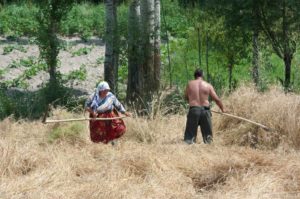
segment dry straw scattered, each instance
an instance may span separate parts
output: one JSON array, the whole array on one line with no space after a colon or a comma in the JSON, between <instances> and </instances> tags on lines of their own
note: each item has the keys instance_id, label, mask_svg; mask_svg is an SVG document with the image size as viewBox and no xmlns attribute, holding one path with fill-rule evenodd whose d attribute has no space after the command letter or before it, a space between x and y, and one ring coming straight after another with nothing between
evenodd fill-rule
<instances>
[{"instance_id":1,"label":"dry straw scattered","mask_svg":"<svg viewBox=\"0 0 300 199\"><path fill-rule=\"evenodd\" d=\"M87 122L66 123L46 125L38 121L18 121L8 118L0 123L0 198L35 198L39 199L78 198L194 198L300 198L300 190L299 117L300 113L299 96L291 94L285 94L277 89L273 89L266 93L257 93L254 89L247 87L238 90L224 100L228 110L232 113L258 121L274 129L271 133L243 122L217 115L213 115L213 119L215 134L215 142L211 145L204 145L200 139L196 145L187 145L182 142L186 116L182 114L164 116L160 115L153 119L149 120L142 118L126 118L127 132L115 145L93 144L89 139L89 134ZM81 116L58 109L53 112L52 118L58 119Z\"/></svg>"}]
</instances>

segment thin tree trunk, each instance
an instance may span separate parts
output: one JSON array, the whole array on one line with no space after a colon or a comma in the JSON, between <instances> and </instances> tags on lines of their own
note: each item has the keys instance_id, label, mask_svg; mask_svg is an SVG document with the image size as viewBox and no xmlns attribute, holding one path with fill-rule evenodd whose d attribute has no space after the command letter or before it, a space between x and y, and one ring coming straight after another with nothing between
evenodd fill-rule
<instances>
[{"instance_id":1,"label":"thin tree trunk","mask_svg":"<svg viewBox=\"0 0 300 199\"><path fill-rule=\"evenodd\" d=\"M198 39L198 57L199 65L200 69L202 64L201 63L201 40L200 33L200 29L201 28L197 27Z\"/></svg>"},{"instance_id":2,"label":"thin tree trunk","mask_svg":"<svg viewBox=\"0 0 300 199\"><path fill-rule=\"evenodd\" d=\"M139 67L141 62L140 59L140 51L139 47L140 37L140 0L133 0L129 7L128 28L128 74L127 95L127 100L128 102L132 102L138 100L139 98L140 82L139 82L141 74L139 73L140 69Z\"/></svg>"},{"instance_id":3,"label":"thin tree trunk","mask_svg":"<svg viewBox=\"0 0 300 199\"><path fill-rule=\"evenodd\" d=\"M210 82L210 78L209 67L209 41L208 34L206 31L206 63L207 77L208 82Z\"/></svg>"},{"instance_id":4,"label":"thin tree trunk","mask_svg":"<svg viewBox=\"0 0 300 199\"><path fill-rule=\"evenodd\" d=\"M160 0L154 0L154 36L154 75L154 91L156 92L159 90L160 86L160 71L161 65L160 46L161 42L160 33L160 28L161 24L160 15L161 14L160 9L161 5L160 4Z\"/></svg>"},{"instance_id":5,"label":"thin tree trunk","mask_svg":"<svg viewBox=\"0 0 300 199\"><path fill-rule=\"evenodd\" d=\"M253 47L252 52L252 77L254 82L257 87L259 83L259 54L258 39L259 33L256 27L253 33L252 43Z\"/></svg>"},{"instance_id":6,"label":"thin tree trunk","mask_svg":"<svg viewBox=\"0 0 300 199\"><path fill-rule=\"evenodd\" d=\"M286 54L284 55L285 71L285 80L284 85L286 89L288 89L290 85L291 73L291 68L292 56L290 54Z\"/></svg>"},{"instance_id":7,"label":"thin tree trunk","mask_svg":"<svg viewBox=\"0 0 300 199\"><path fill-rule=\"evenodd\" d=\"M284 52L283 58L285 65L285 78L284 85L285 89L288 89L290 85L291 71L291 64L293 56L292 50L291 49L289 45L289 40L288 29L286 7L286 0L283 0L283 5L282 14L283 18L282 22L283 36L284 48L283 46Z\"/></svg>"},{"instance_id":8,"label":"thin tree trunk","mask_svg":"<svg viewBox=\"0 0 300 199\"><path fill-rule=\"evenodd\" d=\"M229 66L229 92L233 91L232 90L232 78L233 66L231 63Z\"/></svg>"},{"instance_id":9,"label":"thin tree trunk","mask_svg":"<svg viewBox=\"0 0 300 199\"><path fill-rule=\"evenodd\" d=\"M57 26L53 19L52 19L48 28L48 33L46 33L50 36L48 36L49 42L49 51L46 53L50 53L46 56L46 61L49 68L49 73L50 79L49 81L51 86L56 86L57 82L56 72L57 64L57 58L59 51L58 46L59 44L58 39L56 35L57 28L55 27Z\"/></svg>"},{"instance_id":10,"label":"thin tree trunk","mask_svg":"<svg viewBox=\"0 0 300 199\"><path fill-rule=\"evenodd\" d=\"M172 86L173 79L172 70L171 63L170 52L169 37L168 35L167 24L165 16L165 14L162 0L161 3L161 7L163 14L162 12L163 20L164 24L166 28L166 41L167 49L168 65L169 75L169 79L170 89ZM165 70L163 70L164 72L164 76L165 74Z\"/></svg>"},{"instance_id":11,"label":"thin tree trunk","mask_svg":"<svg viewBox=\"0 0 300 199\"><path fill-rule=\"evenodd\" d=\"M106 0L105 2L106 14L106 30L105 37L106 47L105 52L104 73L104 78L110 85L112 91L115 92L117 91L117 83L118 65L119 53L118 38L117 17L117 8L118 0Z\"/></svg>"},{"instance_id":12,"label":"thin tree trunk","mask_svg":"<svg viewBox=\"0 0 300 199\"><path fill-rule=\"evenodd\" d=\"M154 0L145 0L141 1L141 15L142 37L142 63L141 72L142 76L141 81L141 88L142 90L140 92L142 95L143 100L145 104L151 103L154 92L155 91L156 91L155 83L156 79L155 77L154 56L154 45L155 31L155 27Z\"/></svg>"},{"instance_id":13,"label":"thin tree trunk","mask_svg":"<svg viewBox=\"0 0 300 199\"><path fill-rule=\"evenodd\" d=\"M254 82L256 86L257 87L259 83L259 12L257 8L257 1L255 0L253 2L253 8L252 10L254 23L253 27L252 46L252 77Z\"/></svg>"}]
</instances>

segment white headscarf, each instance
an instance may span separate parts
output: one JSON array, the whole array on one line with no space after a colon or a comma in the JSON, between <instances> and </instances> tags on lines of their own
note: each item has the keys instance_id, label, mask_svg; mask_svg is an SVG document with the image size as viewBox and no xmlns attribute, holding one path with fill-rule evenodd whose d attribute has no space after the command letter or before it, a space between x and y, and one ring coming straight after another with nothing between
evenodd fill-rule
<instances>
[{"instance_id":1,"label":"white headscarf","mask_svg":"<svg viewBox=\"0 0 300 199\"><path fill-rule=\"evenodd\" d=\"M99 94L100 91L109 90L110 90L109 84L105 81L103 81L99 83L96 89L95 94L93 98L93 100L91 106L93 110L96 110L99 105L101 102L101 100Z\"/></svg>"}]
</instances>

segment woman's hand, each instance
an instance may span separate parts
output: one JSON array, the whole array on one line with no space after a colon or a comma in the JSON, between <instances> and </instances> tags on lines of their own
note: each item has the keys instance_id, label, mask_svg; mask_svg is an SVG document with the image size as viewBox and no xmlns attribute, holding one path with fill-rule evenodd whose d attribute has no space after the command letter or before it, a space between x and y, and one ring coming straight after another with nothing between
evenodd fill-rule
<instances>
[{"instance_id":1,"label":"woman's hand","mask_svg":"<svg viewBox=\"0 0 300 199\"><path fill-rule=\"evenodd\" d=\"M128 116L126 117L131 117L131 113L127 112L124 113L124 115Z\"/></svg>"},{"instance_id":2,"label":"woman's hand","mask_svg":"<svg viewBox=\"0 0 300 199\"><path fill-rule=\"evenodd\" d=\"M92 117L95 118L96 118L98 114L95 112L91 112Z\"/></svg>"}]
</instances>

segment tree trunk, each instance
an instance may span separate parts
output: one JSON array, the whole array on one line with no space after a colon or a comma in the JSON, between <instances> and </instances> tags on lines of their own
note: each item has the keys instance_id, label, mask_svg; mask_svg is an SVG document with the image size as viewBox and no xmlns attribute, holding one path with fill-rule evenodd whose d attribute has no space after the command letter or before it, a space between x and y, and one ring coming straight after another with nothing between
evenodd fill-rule
<instances>
[{"instance_id":1,"label":"tree trunk","mask_svg":"<svg viewBox=\"0 0 300 199\"><path fill-rule=\"evenodd\" d=\"M115 92L117 91L118 62L119 56L118 36L117 19L117 8L118 0L106 0L105 2L106 14L106 25L105 40L106 46L105 51L104 72L104 79L108 82L110 86L112 91Z\"/></svg>"},{"instance_id":2,"label":"tree trunk","mask_svg":"<svg viewBox=\"0 0 300 199\"><path fill-rule=\"evenodd\" d=\"M202 64L201 63L201 40L200 33L200 29L201 28L197 27L198 39L198 59L200 69Z\"/></svg>"},{"instance_id":3,"label":"tree trunk","mask_svg":"<svg viewBox=\"0 0 300 199\"><path fill-rule=\"evenodd\" d=\"M143 89L139 88L140 84L139 80L141 75L139 71L141 71L139 67L141 62L140 59L140 51L139 47L140 37L140 0L133 0L129 7L128 28L128 73L127 94L127 101L129 102L133 102L139 99L140 94L139 91Z\"/></svg>"},{"instance_id":4,"label":"tree trunk","mask_svg":"<svg viewBox=\"0 0 300 199\"><path fill-rule=\"evenodd\" d=\"M257 87L259 83L259 54L258 39L259 33L256 27L253 33L252 48L252 77L254 82Z\"/></svg>"},{"instance_id":5,"label":"tree trunk","mask_svg":"<svg viewBox=\"0 0 300 199\"><path fill-rule=\"evenodd\" d=\"M206 32L206 64L207 78L208 82L210 82L210 78L209 67L209 43L208 32Z\"/></svg>"},{"instance_id":6,"label":"tree trunk","mask_svg":"<svg viewBox=\"0 0 300 199\"><path fill-rule=\"evenodd\" d=\"M254 23L253 27L252 46L252 75L253 81L257 87L259 83L259 12L257 8L257 1L255 0L253 2L253 6L252 11Z\"/></svg>"},{"instance_id":7,"label":"tree trunk","mask_svg":"<svg viewBox=\"0 0 300 199\"><path fill-rule=\"evenodd\" d=\"M283 50L284 48L283 58L285 65L285 77L284 86L286 90L290 87L291 69L291 64L293 56L293 54L295 51L296 47L290 46L291 40L290 42L289 35L289 28L287 20L287 13L286 9L287 9L286 1L284 0L283 1L283 5L282 14L283 18L282 22L283 36Z\"/></svg>"},{"instance_id":8,"label":"tree trunk","mask_svg":"<svg viewBox=\"0 0 300 199\"><path fill-rule=\"evenodd\" d=\"M232 90L232 76L233 66L231 63L229 66L229 92L233 91Z\"/></svg>"},{"instance_id":9,"label":"tree trunk","mask_svg":"<svg viewBox=\"0 0 300 199\"><path fill-rule=\"evenodd\" d=\"M160 85L160 71L161 65L160 46L161 42L160 35L160 28L161 24L160 15L160 0L154 0L154 16L155 14L154 23L154 64L154 86L153 84L155 93L156 92L159 91Z\"/></svg>"},{"instance_id":10,"label":"tree trunk","mask_svg":"<svg viewBox=\"0 0 300 199\"><path fill-rule=\"evenodd\" d=\"M165 27L166 31L165 35L166 37L167 52L168 62L169 78L170 89L172 86L173 79L172 70L171 63L170 52L169 37L168 32L166 19L165 14L165 10L163 6L164 6L162 0L161 2L161 8L163 13L162 14L164 24L166 28ZM165 70L163 70L164 72L164 76L165 74Z\"/></svg>"},{"instance_id":11,"label":"tree trunk","mask_svg":"<svg viewBox=\"0 0 300 199\"><path fill-rule=\"evenodd\" d=\"M141 82L141 87L140 93L142 94L142 98L145 104L152 102L152 97L155 91L157 91L156 84L157 78L156 80L155 74L156 74L154 62L155 58L154 50L155 28L155 23L154 0L142 0L141 3L141 16L142 38L142 64L140 69L142 75Z\"/></svg>"},{"instance_id":12,"label":"tree trunk","mask_svg":"<svg viewBox=\"0 0 300 199\"><path fill-rule=\"evenodd\" d=\"M292 55L288 54L284 54L285 71L285 80L284 85L286 89L288 89L290 85L291 71L291 65L292 59Z\"/></svg>"},{"instance_id":13,"label":"tree trunk","mask_svg":"<svg viewBox=\"0 0 300 199\"><path fill-rule=\"evenodd\" d=\"M49 68L49 72L50 80L49 80L51 85L56 85L57 83L56 73L57 63L57 58L59 51L59 44L58 39L56 35L56 26L55 22L51 22L50 25L48 34L50 35L48 36L49 42L49 54L46 59L47 59L46 61Z\"/></svg>"}]
</instances>

